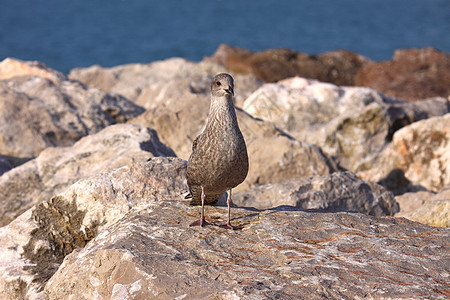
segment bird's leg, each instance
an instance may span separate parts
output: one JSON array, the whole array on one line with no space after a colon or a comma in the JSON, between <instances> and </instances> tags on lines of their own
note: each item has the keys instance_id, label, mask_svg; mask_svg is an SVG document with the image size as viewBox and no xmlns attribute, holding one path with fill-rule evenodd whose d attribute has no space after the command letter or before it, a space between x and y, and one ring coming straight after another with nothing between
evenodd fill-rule
<instances>
[{"instance_id":1,"label":"bird's leg","mask_svg":"<svg viewBox=\"0 0 450 300\"><path fill-rule=\"evenodd\" d=\"M230 221L231 217L231 208L230 208L232 203L231 196L231 190L233 189L229 189L227 200L227 205L228 209L227 214L227 223L224 225L219 226L221 227L230 229L234 230L243 228L240 226L235 226L231 225Z\"/></svg>"},{"instance_id":2,"label":"bird's leg","mask_svg":"<svg viewBox=\"0 0 450 300\"><path fill-rule=\"evenodd\" d=\"M204 215L204 208L205 194L203 186L202 185L201 200L202 202L201 217L200 219L190 224L190 228L192 226L200 226L202 227L208 225L212 225L213 223L206 221Z\"/></svg>"}]
</instances>

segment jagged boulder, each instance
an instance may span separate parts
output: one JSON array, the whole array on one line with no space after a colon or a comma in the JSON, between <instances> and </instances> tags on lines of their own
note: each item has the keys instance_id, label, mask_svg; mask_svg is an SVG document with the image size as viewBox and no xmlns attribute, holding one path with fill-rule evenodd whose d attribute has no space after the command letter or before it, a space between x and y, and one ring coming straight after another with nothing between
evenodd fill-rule
<instances>
[{"instance_id":1,"label":"jagged boulder","mask_svg":"<svg viewBox=\"0 0 450 300\"><path fill-rule=\"evenodd\" d=\"M310 78L339 85L353 85L355 75L359 69L372 63L370 59L354 52L344 50L340 50L328 52L317 55L311 55L287 49L270 49L255 53L251 51L237 47L221 44L212 56L204 58L204 61L213 62L221 65L234 72L239 73L252 74L264 81L269 82L274 82L291 77L298 76Z\"/></svg>"},{"instance_id":2,"label":"jagged boulder","mask_svg":"<svg viewBox=\"0 0 450 300\"><path fill-rule=\"evenodd\" d=\"M35 157L46 147L71 145L82 137L99 131L106 126L117 123L122 123L142 113L143 109L119 95L110 94L94 89L89 89L79 83L70 81L62 81L57 84L46 78L30 76L22 76L0 81L0 153L9 156L29 159Z\"/></svg>"},{"instance_id":3,"label":"jagged boulder","mask_svg":"<svg viewBox=\"0 0 450 300\"><path fill-rule=\"evenodd\" d=\"M185 189L184 177L186 166L185 162L176 158L157 157L145 162L138 162L110 171L102 172L74 184L64 192L36 205L18 217L8 225L0 228L0 299L43 299L42 290L45 283L56 271L62 262L65 256L80 247L84 247L86 243L132 210L150 209L156 202L164 200L177 199L181 190Z\"/></svg>"},{"instance_id":4,"label":"jagged boulder","mask_svg":"<svg viewBox=\"0 0 450 300\"><path fill-rule=\"evenodd\" d=\"M391 181L399 175L404 176L406 186L402 191L408 191L408 185L421 187L433 192L437 192L450 183L450 112L448 114L419 121L406 126L399 130L394 134L392 142L386 150L381 154L379 163L372 168L359 174L364 180L373 181L387 182Z\"/></svg>"},{"instance_id":5,"label":"jagged boulder","mask_svg":"<svg viewBox=\"0 0 450 300\"><path fill-rule=\"evenodd\" d=\"M49 67L42 62L36 61L25 61L13 58L6 58L0 62L0 80L11 79L9 78L24 76L35 76L44 78L48 79L54 83L57 84L62 81L67 80L66 76L60 72Z\"/></svg>"},{"instance_id":6,"label":"jagged boulder","mask_svg":"<svg viewBox=\"0 0 450 300\"><path fill-rule=\"evenodd\" d=\"M61 192L80 179L91 176L108 168L116 168L136 162L143 161L155 156L175 156L174 152L160 142L155 131L143 126L127 124L116 124L108 127L97 133L83 138L70 147L62 147L48 148L41 152L37 158L11 170L0 176L1 203L0 210L0 226L4 226L16 217L34 205L48 199Z\"/></svg>"},{"instance_id":7,"label":"jagged boulder","mask_svg":"<svg viewBox=\"0 0 450 300\"><path fill-rule=\"evenodd\" d=\"M444 115L449 112L448 100L443 98L434 98L413 103L389 98L371 89L352 87L340 87L327 83L297 77L284 80L276 84L266 84L257 90L244 101L243 109L255 117L271 122L297 139L303 141L320 146L326 153L339 159L341 166L355 172L366 170L378 164L377 160L380 154L389 144L395 131L404 126L416 121L434 116Z\"/></svg>"},{"instance_id":8,"label":"jagged boulder","mask_svg":"<svg viewBox=\"0 0 450 300\"><path fill-rule=\"evenodd\" d=\"M228 72L228 70L216 64L204 62L196 63L180 58L172 58L166 60L153 62L148 64L130 64L118 66L110 68L104 68L96 65L88 68L81 68L73 69L68 75L70 79L77 80L85 84L90 87L96 88L108 92L118 93L126 97L137 104L148 109L154 108L164 103L173 89L178 90L188 90L194 93L203 93L209 91L210 82L213 76L222 72ZM260 86L262 82L253 76L237 74L234 76L236 89L240 91L236 95L236 99L237 103L242 103L248 95Z\"/></svg>"},{"instance_id":9,"label":"jagged boulder","mask_svg":"<svg viewBox=\"0 0 450 300\"><path fill-rule=\"evenodd\" d=\"M436 194L425 191L421 191L414 193L405 193L394 198L400 204L400 212L395 216L404 217L414 221L433 226L446 227L450 227L450 186L446 186Z\"/></svg>"},{"instance_id":10,"label":"jagged boulder","mask_svg":"<svg viewBox=\"0 0 450 300\"><path fill-rule=\"evenodd\" d=\"M280 183L262 185L254 188L251 190L239 192L234 194L233 199L234 204L240 207L254 207L258 209L267 209L287 205L313 211L324 211L333 212L344 211L359 212L371 215L378 216L393 215L399 211L399 207L394 198L393 194L389 192L379 185L374 183L367 183L359 179L356 175L348 171L346 172L337 172L327 175L318 175L305 178L296 178Z\"/></svg>"},{"instance_id":11,"label":"jagged boulder","mask_svg":"<svg viewBox=\"0 0 450 300\"><path fill-rule=\"evenodd\" d=\"M389 96L414 101L420 100L426 98L439 96L447 98L450 94L450 53L446 53L430 47L419 49L399 49L395 51L392 60L375 63L366 65L359 69L355 75L355 85L366 86L377 90Z\"/></svg>"}]
</instances>

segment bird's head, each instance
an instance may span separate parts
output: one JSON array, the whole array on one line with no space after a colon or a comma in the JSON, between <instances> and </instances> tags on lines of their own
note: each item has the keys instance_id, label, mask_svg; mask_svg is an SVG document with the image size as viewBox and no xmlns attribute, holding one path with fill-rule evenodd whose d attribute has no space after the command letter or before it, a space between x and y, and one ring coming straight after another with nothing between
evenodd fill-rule
<instances>
[{"instance_id":1,"label":"bird's head","mask_svg":"<svg viewBox=\"0 0 450 300\"><path fill-rule=\"evenodd\" d=\"M220 73L214 77L211 83L211 92L213 96L217 96L220 97L228 95L230 96L234 96L234 81L232 77L228 74L224 73Z\"/></svg>"}]
</instances>

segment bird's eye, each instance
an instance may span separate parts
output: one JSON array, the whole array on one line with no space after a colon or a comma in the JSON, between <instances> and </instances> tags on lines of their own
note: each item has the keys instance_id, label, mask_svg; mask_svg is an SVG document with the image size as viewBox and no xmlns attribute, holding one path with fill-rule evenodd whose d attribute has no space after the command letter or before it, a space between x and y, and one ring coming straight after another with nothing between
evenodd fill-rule
<instances>
[{"instance_id":1,"label":"bird's eye","mask_svg":"<svg viewBox=\"0 0 450 300\"><path fill-rule=\"evenodd\" d=\"M216 83L217 86L221 86L221 84L218 80Z\"/></svg>"}]
</instances>

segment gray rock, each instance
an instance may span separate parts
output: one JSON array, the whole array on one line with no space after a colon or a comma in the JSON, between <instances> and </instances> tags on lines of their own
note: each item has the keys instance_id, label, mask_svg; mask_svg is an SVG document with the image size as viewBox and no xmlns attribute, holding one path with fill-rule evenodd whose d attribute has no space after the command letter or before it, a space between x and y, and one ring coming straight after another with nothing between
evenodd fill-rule
<instances>
[{"instance_id":1,"label":"gray rock","mask_svg":"<svg viewBox=\"0 0 450 300\"><path fill-rule=\"evenodd\" d=\"M67 77L59 71L52 69L43 63L38 61L25 61L13 58L6 58L0 62L0 80L11 79L9 78L24 76L35 76L50 79L53 83L57 84L62 81L67 80Z\"/></svg>"},{"instance_id":2,"label":"gray rock","mask_svg":"<svg viewBox=\"0 0 450 300\"><path fill-rule=\"evenodd\" d=\"M95 89L89 89L79 83L70 81L62 81L56 84L48 79L41 77L24 76L11 78L7 80L0 81L0 154L22 158L29 158L36 157L45 147L58 146L69 146L82 137L99 131L106 126L116 123L121 123L142 113L143 109L118 95L109 94Z\"/></svg>"},{"instance_id":3,"label":"gray rock","mask_svg":"<svg viewBox=\"0 0 450 300\"><path fill-rule=\"evenodd\" d=\"M364 180L373 181L378 181L384 184L388 183L391 178L393 173L399 173L403 174L407 180L406 186L401 189L403 192L408 190L409 185L422 187L433 192L437 192L445 186L450 185L450 113L443 116L434 117L416 122L402 128L395 132L391 144L380 155L379 163L374 165L371 169L358 173Z\"/></svg>"},{"instance_id":4,"label":"gray rock","mask_svg":"<svg viewBox=\"0 0 450 300\"><path fill-rule=\"evenodd\" d=\"M444 98L433 98L414 103L391 99L384 96L371 89L354 87L338 87L334 85L296 77L284 80L276 84L266 84L256 91L245 100L243 106L244 110L256 117L271 122L297 139L320 146L327 154L337 157L343 167L356 172L366 170L377 164L377 158L390 142L395 131L415 121L445 114L449 112L448 100Z\"/></svg>"},{"instance_id":5,"label":"gray rock","mask_svg":"<svg viewBox=\"0 0 450 300\"><path fill-rule=\"evenodd\" d=\"M209 93L209 84L213 76L219 73L226 72L226 69L216 64L204 62L196 63L180 58L172 58L166 60L153 62L148 64L131 64L118 66L110 68L103 68L99 66L94 66L87 68L81 68L73 69L68 75L70 79L77 80L91 87L97 88L107 92L119 93L139 105L148 109L153 108L158 106L168 98L167 93L171 94L171 88L176 87L177 90L184 89L196 94ZM263 83L253 76L240 74L236 76L232 74L235 79L236 89L240 91L236 99L237 103L242 103L245 98Z\"/></svg>"},{"instance_id":6,"label":"gray rock","mask_svg":"<svg viewBox=\"0 0 450 300\"><path fill-rule=\"evenodd\" d=\"M87 68L77 68L70 71L68 77L73 80L77 80L85 84L90 87L98 88L104 91L112 92L120 94L135 102L142 90L156 82L160 81L162 82L171 80L179 76L184 76L188 74L187 70L191 70L190 66L193 64L182 58L172 58L164 61L159 61L147 64L130 64L117 66L109 68L103 68L97 65ZM215 65L209 64L212 68Z\"/></svg>"},{"instance_id":7,"label":"gray rock","mask_svg":"<svg viewBox=\"0 0 450 300\"><path fill-rule=\"evenodd\" d=\"M118 124L107 127L98 133L83 138L70 147L47 148L36 158L0 176L1 203L0 210L0 226L4 226L23 212L40 202L67 189L70 185L85 177L93 175L107 168L117 168L135 162L144 161L154 156L175 156L174 152L160 142L155 131L146 127L128 124Z\"/></svg>"},{"instance_id":8,"label":"gray rock","mask_svg":"<svg viewBox=\"0 0 450 300\"><path fill-rule=\"evenodd\" d=\"M306 178L294 179L281 183L269 184L256 187L248 191L244 191L233 194L233 201L237 206L252 207L259 209L265 209L272 208L283 205L287 205L310 210L317 210L333 212L342 211L360 212L371 215L378 216L393 215L398 212L399 208L392 194L379 185L362 181L351 172L338 172L328 175L318 175Z\"/></svg>"},{"instance_id":9,"label":"gray rock","mask_svg":"<svg viewBox=\"0 0 450 300\"><path fill-rule=\"evenodd\" d=\"M414 221L433 226L446 227L450 227L450 186L446 186L436 194L429 192L406 193L395 198L400 205L401 211L395 217L404 217Z\"/></svg>"},{"instance_id":10,"label":"gray rock","mask_svg":"<svg viewBox=\"0 0 450 300\"><path fill-rule=\"evenodd\" d=\"M56 271L65 257L75 249L86 245L86 243L128 213L134 210L150 209L156 203L160 201L175 199L179 196L180 191L186 188L184 177L186 166L186 162L176 158L155 157L146 162L137 162L112 171L100 173L87 179L77 182L64 192L30 209L6 226L0 228L0 299L42 299L42 289L44 284Z\"/></svg>"}]
</instances>

